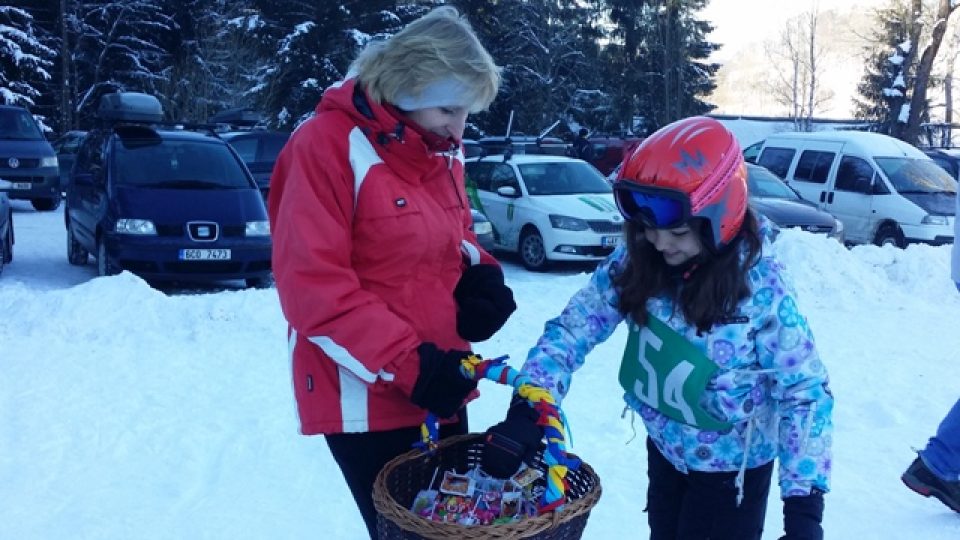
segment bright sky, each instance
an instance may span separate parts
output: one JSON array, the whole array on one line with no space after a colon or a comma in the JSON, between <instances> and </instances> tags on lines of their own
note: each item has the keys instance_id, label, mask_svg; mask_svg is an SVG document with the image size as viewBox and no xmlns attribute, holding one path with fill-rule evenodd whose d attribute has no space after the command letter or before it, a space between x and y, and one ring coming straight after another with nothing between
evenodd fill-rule
<instances>
[{"instance_id":1,"label":"bright sky","mask_svg":"<svg viewBox=\"0 0 960 540\"><path fill-rule=\"evenodd\" d=\"M716 29L708 35L709 39L724 46L710 58L723 64L718 75L718 87L709 100L719 107L715 113L763 116L786 116L789 112L785 105L776 102L771 92L765 89L777 67L763 59L764 43L778 41L788 20L818 7L820 11L871 10L886 0L748 0L713 0L701 13L702 18L713 23ZM853 51L859 51L859 47L854 44L838 57L830 48L823 59L825 66L820 83L834 96L820 105L816 116L823 118L852 118L852 100L863 71L863 61ZM857 32L852 30L831 38L858 42ZM743 91L748 86L755 91Z\"/></svg>"},{"instance_id":2,"label":"bright sky","mask_svg":"<svg viewBox=\"0 0 960 540\"><path fill-rule=\"evenodd\" d=\"M722 61L738 49L752 43L759 43L764 40L778 35L787 20L803 12L809 11L819 5L821 11L828 9L861 8L867 9L877 4L882 0L711 0L705 9L701 11L703 18L714 23L715 29L709 36L711 40L726 45L723 49L717 53L717 59Z\"/></svg>"},{"instance_id":3,"label":"bright sky","mask_svg":"<svg viewBox=\"0 0 960 540\"><path fill-rule=\"evenodd\" d=\"M0 277L0 539L153 540L362 539L365 529L322 438L298 435L285 342L285 326L274 290L234 290L202 295L164 295L129 273L98 279L93 263L77 268L66 261L62 210L38 214L25 201L15 201L16 256ZM912 246L906 250L865 246L848 250L832 239L788 230L775 245L797 285L799 306L810 322L836 398L833 492L826 496L825 526L827 538L869 540L955 540L960 537L960 519L938 502L915 495L898 478L960 393L958 370L960 296L948 276L950 247ZM626 336L623 327L590 355L576 376L563 406L572 427L573 449L599 473L604 491L588 522L583 539L645 538L648 533L644 508L646 481L642 422L633 443L630 418L621 419L622 401L616 374ZM486 357L509 354L517 367L542 330L544 319L556 314L588 277L571 271L532 273L515 264L504 263L507 281L515 293L519 309L495 338L476 347ZM486 381L470 411L472 431L482 431L502 418L509 400L509 389ZM777 539L783 529L777 487L772 488L764 538Z\"/></svg>"}]
</instances>

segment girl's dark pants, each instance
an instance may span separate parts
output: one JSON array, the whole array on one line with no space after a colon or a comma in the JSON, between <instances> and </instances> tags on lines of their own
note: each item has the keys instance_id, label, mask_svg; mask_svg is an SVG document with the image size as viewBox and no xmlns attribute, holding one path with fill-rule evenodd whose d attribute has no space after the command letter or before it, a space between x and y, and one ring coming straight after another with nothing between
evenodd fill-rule
<instances>
[{"instance_id":1,"label":"girl's dark pants","mask_svg":"<svg viewBox=\"0 0 960 540\"><path fill-rule=\"evenodd\" d=\"M647 497L648 522L651 530L650 540L760 540L762 531L774 462L746 470L743 489L744 495L741 505L737 506L736 472L707 473L691 471L685 474L676 470L657 449L651 440L647 437L648 467L649 483Z\"/></svg>"},{"instance_id":2,"label":"girl's dark pants","mask_svg":"<svg viewBox=\"0 0 960 540\"><path fill-rule=\"evenodd\" d=\"M420 440L420 426L415 426L380 432L346 433L325 435L328 446L341 471L362 516L371 539L377 539L377 513L374 507L372 495L374 483L377 475L386 463L395 457L412 449L414 443ZM440 439L455 435L467 433L468 427L466 408L462 408L458 414L459 422L441 425L439 432Z\"/></svg>"}]
</instances>

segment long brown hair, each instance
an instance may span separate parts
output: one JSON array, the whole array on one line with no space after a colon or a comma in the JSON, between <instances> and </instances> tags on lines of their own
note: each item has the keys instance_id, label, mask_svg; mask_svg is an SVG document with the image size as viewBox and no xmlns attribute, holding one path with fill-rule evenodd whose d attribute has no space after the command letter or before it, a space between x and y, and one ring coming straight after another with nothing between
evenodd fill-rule
<instances>
[{"instance_id":1,"label":"long brown hair","mask_svg":"<svg viewBox=\"0 0 960 540\"><path fill-rule=\"evenodd\" d=\"M757 221L752 211L748 208L739 232L729 244L715 251L708 248L708 221L694 218L689 224L699 236L705 248L686 272L681 272L665 263L663 257L645 237L643 226L628 220L625 229L628 257L624 265L612 272L613 283L619 290L619 310L641 325L645 324L648 316L647 301L653 296L666 295L689 323L694 324L699 332L705 332L722 320L735 316L738 303L751 294L748 278L749 269L760 259L761 240ZM741 257L741 246L745 246L746 256Z\"/></svg>"}]
</instances>

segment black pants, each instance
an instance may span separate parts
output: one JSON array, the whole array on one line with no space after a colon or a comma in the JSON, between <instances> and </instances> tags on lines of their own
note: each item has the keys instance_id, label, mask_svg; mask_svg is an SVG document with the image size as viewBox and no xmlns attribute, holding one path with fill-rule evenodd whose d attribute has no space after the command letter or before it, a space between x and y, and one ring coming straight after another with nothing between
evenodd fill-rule
<instances>
[{"instance_id":1,"label":"black pants","mask_svg":"<svg viewBox=\"0 0 960 540\"><path fill-rule=\"evenodd\" d=\"M373 504L372 492L376 476L386 463L395 457L412 449L412 445L420 439L420 427L416 426L380 432L348 433L324 435L328 446L341 471L362 516L371 539L377 539L377 514ZM466 407L458 412L458 422L440 426L439 435L441 439L455 435L467 433L468 427Z\"/></svg>"},{"instance_id":2,"label":"black pants","mask_svg":"<svg viewBox=\"0 0 960 540\"><path fill-rule=\"evenodd\" d=\"M746 471L743 488L744 497L740 507L736 503L738 491L735 484L736 472L709 473L692 471L685 474L677 471L648 438L647 443L649 484L647 498L648 521L651 531L650 540L760 540L762 531L773 468L773 462Z\"/></svg>"}]
</instances>

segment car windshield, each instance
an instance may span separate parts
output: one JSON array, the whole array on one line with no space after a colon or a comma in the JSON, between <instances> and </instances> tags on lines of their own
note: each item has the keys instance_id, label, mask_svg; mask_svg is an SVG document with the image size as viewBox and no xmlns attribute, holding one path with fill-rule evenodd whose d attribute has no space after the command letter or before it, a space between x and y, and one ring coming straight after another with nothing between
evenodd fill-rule
<instances>
[{"instance_id":1,"label":"car windshield","mask_svg":"<svg viewBox=\"0 0 960 540\"><path fill-rule=\"evenodd\" d=\"M560 195L590 193L609 193L613 190L609 184L596 168L583 161L572 161L526 163L517 166L530 195Z\"/></svg>"},{"instance_id":2,"label":"car windshield","mask_svg":"<svg viewBox=\"0 0 960 540\"><path fill-rule=\"evenodd\" d=\"M750 196L794 200L800 199L796 193L791 189L782 181L766 169L759 166L748 166L748 191Z\"/></svg>"},{"instance_id":3,"label":"car windshield","mask_svg":"<svg viewBox=\"0 0 960 540\"><path fill-rule=\"evenodd\" d=\"M124 139L117 146L115 155L116 165L116 180L118 184L165 188L252 188L242 166L225 144L191 140Z\"/></svg>"},{"instance_id":4,"label":"car windshield","mask_svg":"<svg viewBox=\"0 0 960 540\"><path fill-rule=\"evenodd\" d=\"M957 183L943 169L930 159L925 159L890 157L874 157L876 162L891 182L895 190L900 193L918 193L957 192Z\"/></svg>"},{"instance_id":5,"label":"car windshield","mask_svg":"<svg viewBox=\"0 0 960 540\"><path fill-rule=\"evenodd\" d=\"M25 110L11 109L0 109L0 139L11 140L43 140L44 137L31 114Z\"/></svg>"}]
</instances>

